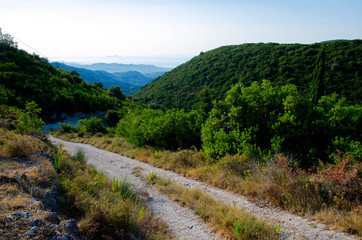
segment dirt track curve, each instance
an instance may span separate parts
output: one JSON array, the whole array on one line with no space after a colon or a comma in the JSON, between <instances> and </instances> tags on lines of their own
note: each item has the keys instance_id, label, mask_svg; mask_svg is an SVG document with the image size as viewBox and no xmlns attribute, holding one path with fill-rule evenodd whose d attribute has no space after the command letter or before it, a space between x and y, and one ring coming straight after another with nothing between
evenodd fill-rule
<instances>
[{"instance_id":1,"label":"dirt track curve","mask_svg":"<svg viewBox=\"0 0 362 240\"><path fill-rule=\"evenodd\" d=\"M132 173L135 167L141 167L141 173L145 176L152 172L157 172L157 176L171 180L175 183L191 189L196 188L206 193L211 197L221 202L241 208L268 222L273 225L281 223L281 237L288 239L356 239L355 237L347 234L330 230L326 225L311 221L289 213L276 208L269 208L258 205L249 201L243 196L233 194L227 191L193 180L184 177L176 173L151 166L151 165L104 150L99 149L90 145L77 143L68 142L49 136L49 139L55 144L63 143L64 147L70 154L74 154L78 149L84 150L88 163L93 164L98 171L102 170L109 177L126 178L134 184L139 191L146 193L148 199L147 202L153 214L161 218L167 223L170 230L179 238L204 240L209 239L219 239L207 227L198 216L195 215L191 210L181 207L176 203L171 201L165 196L159 193L156 189L145 184L136 175Z\"/></svg>"}]
</instances>

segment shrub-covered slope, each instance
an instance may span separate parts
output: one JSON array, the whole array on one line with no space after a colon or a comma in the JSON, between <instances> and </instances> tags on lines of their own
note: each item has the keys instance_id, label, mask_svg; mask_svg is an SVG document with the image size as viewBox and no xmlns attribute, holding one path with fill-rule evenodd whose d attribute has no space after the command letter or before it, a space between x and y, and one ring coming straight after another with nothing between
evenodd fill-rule
<instances>
[{"instance_id":1,"label":"shrub-covered slope","mask_svg":"<svg viewBox=\"0 0 362 240\"><path fill-rule=\"evenodd\" d=\"M56 112L60 112L73 113L79 111L93 111L106 109L112 105L112 98L107 95L107 91L93 84L86 83L75 71L69 72L61 69L57 69L50 65L47 60L36 55L32 55L22 50L20 50L14 45L1 41L0 44L0 105L2 104L24 108L26 101L35 101L43 111L43 115L49 115Z\"/></svg>"},{"instance_id":2,"label":"shrub-covered slope","mask_svg":"<svg viewBox=\"0 0 362 240\"><path fill-rule=\"evenodd\" d=\"M155 105L163 107L172 104L173 107L179 107L190 109L197 100L202 89L207 88L212 89L216 100L224 99L226 93L234 84L239 83L247 87L254 81L269 80L278 85L295 84L303 94L308 95L310 86L313 79L313 73L316 68L317 55L324 49L325 53L325 58L324 62L325 72L323 77L324 89L323 95L335 92L345 97L353 103L361 104L362 86L362 40L337 40L307 45L303 44L281 44L271 43L245 44L233 46L225 46L203 53L162 76L144 87L134 95L135 99L146 102L150 105Z\"/></svg>"}]
</instances>

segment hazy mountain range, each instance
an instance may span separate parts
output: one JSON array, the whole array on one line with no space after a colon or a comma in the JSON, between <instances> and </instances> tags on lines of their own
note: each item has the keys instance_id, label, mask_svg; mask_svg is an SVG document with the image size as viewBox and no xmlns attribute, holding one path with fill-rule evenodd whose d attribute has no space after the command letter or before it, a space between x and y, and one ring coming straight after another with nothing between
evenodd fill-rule
<instances>
[{"instance_id":1,"label":"hazy mountain range","mask_svg":"<svg viewBox=\"0 0 362 240\"><path fill-rule=\"evenodd\" d=\"M97 63L89 65L85 65L74 63L70 63L52 62L51 64L55 67L61 68L67 70L76 70L83 79L87 82L91 83L100 82L103 84L104 88L108 88L112 85L118 85L122 90L125 94L129 95L137 92L139 88L149 83L153 80L162 75L167 71L171 70L170 68L156 67L158 66L150 65L122 64L114 63L109 64L105 63Z\"/></svg>"},{"instance_id":2,"label":"hazy mountain range","mask_svg":"<svg viewBox=\"0 0 362 240\"><path fill-rule=\"evenodd\" d=\"M111 73L121 72L136 71L145 74L159 72L166 72L171 70L171 68L157 67L159 66L140 64L131 64L109 63L96 63L88 65L84 64L70 63L65 63L68 65L79 68L83 68L95 71L105 71Z\"/></svg>"}]
</instances>

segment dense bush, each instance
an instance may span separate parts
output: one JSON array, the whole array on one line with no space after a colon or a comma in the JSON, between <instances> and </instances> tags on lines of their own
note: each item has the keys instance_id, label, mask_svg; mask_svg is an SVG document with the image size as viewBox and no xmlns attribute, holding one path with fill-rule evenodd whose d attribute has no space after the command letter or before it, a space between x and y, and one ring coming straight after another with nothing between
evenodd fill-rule
<instances>
[{"instance_id":1,"label":"dense bush","mask_svg":"<svg viewBox=\"0 0 362 240\"><path fill-rule=\"evenodd\" d=\"M202 118L198 113L194 111L187 113L183 110L170 110L164 113L160 110L145 109L132 112L125 116L117 125L116 135L128 137L128 141L137 145L138 146L151 145L156 147L172 149L183 148L187 148L193 146L200 147L200 131L202 122Z\"/></svg>"},{"instance_id":2,"label":"dense bush","mask_svg":"<svg viewBox=\"0 0 362 240\"><path fill-rule=\"evenodd\" d=\"M288 85L281 87L276 87L267 81L260 84L255 82L249 87L235 86L229 91L225 100L217 103L212 110L208 119L202 129L203 149L212 162L228 154L245 154L253 156L270 155L276 151L292 154L301 161L303 166L309 166L320 158L325 160L338 149L347 152L360 159L362 132L362 105L347 105L345 98L340 98L335 94L323 97L319 100L318 105L314 105L311 100L302 96L294 85Z\"/></svg>"},{"instance_id":3,"label":"dense bush","mask_svg":"<svg viewBox=\"0 0 362 240\"><path fill-rule=\"evenodd\" d=\"M68 124L66 123L60 123L60 126L63 133L65 133L78 132L79 128L74 126L69 123Z\"/></svg>"},{"instance_id":4,"label":"dense bush","mask_svg":"<svg viewBox=\"0 0 362 240\"><path fill-rule=\"evenodd\" d=\"M79 120L78 122L79 130L85 133L95 134L96 133L101 132L99 133L104 133L105 132L105 128L103 124L103 120L96 117L93 117L89 119Z\"/></svg>"},{"instance_id":5,"label":"dense bush","mask_svg":"<svg viewBox=\"0 0 362 240\"><path fill-rule=\"evenodd\" d=\"M123 118L126 113L126 109L124 108L120 109L122 110L113 110L111 109L106 112L105 118L107 125L112 127L117 125L121 118Z\"/></svg>"}]
</instances>

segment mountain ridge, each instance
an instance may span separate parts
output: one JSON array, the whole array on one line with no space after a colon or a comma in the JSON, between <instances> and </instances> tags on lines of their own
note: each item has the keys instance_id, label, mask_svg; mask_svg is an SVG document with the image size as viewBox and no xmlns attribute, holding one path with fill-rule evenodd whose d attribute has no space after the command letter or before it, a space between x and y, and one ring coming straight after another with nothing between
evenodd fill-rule
<instances>
[{"instance_id":1,"label":"mountain ridge","mask_svg":"<svg viewBox=\"0 0 362 240\"><path fill-rule=\"evenodd\" d=\"M137 71L117 72L112 73L102 70L91 70L84 68L74 67L61 62L54 62L50 63L55 67L57 67L70 71L75 70L86 82L94 84L94 83L101 82L104 88L108 88L113 85L113 86L117 85L121 88L122 92L128 95L132 94L136 92L143 86L149 83L156 78L165 73L163 72L157 72L149 73L145 75Z\"/></svg>"},{"instance_id":2,"label":"mountain ridge","mask_svg":"<svg viewBox=\"0 0 362 240\"><path fill-rule=\"evenodd\" d=\"M316 64L317 56L321 49L325 49L326 55L325 66L327 70L324 79L325 85L324 94L329 94L335 92L347 98L349 102L361 103L362 87L362 40L339 40L310 44L251 43L236 45L223 46L206 52L202 52L187 62L177 67L140 89L140 91L133 95L134 99L146 103L150 106L164 108L168 105L179 108L192 109L199 100L199 96L203 89L208 88L213 94L211 98L217 100L223 99L227 91L237 83L248 87L254 80L260 82L264 79L269 80L278 85L293 84L300 88L303 94L308 95Z\"/></svg>"},{"instance_id":3,"label":"mountain ridge","mask_svg":"<svg viewBox=\"0 0 362 240\"><path fill-rule=\"evenodd\" d=\"M85 64L71 63L67 63L65 62L64 64L75 67L88 69L89 70L96 70L105 71L110 73L123 72L133 71L137 71L143 74L158 72L166 72L171 70L171 68L162 67L154 66L156 65L138 64L132 64L110 63L103 63Z\"/></svg>"}]
</instances>

